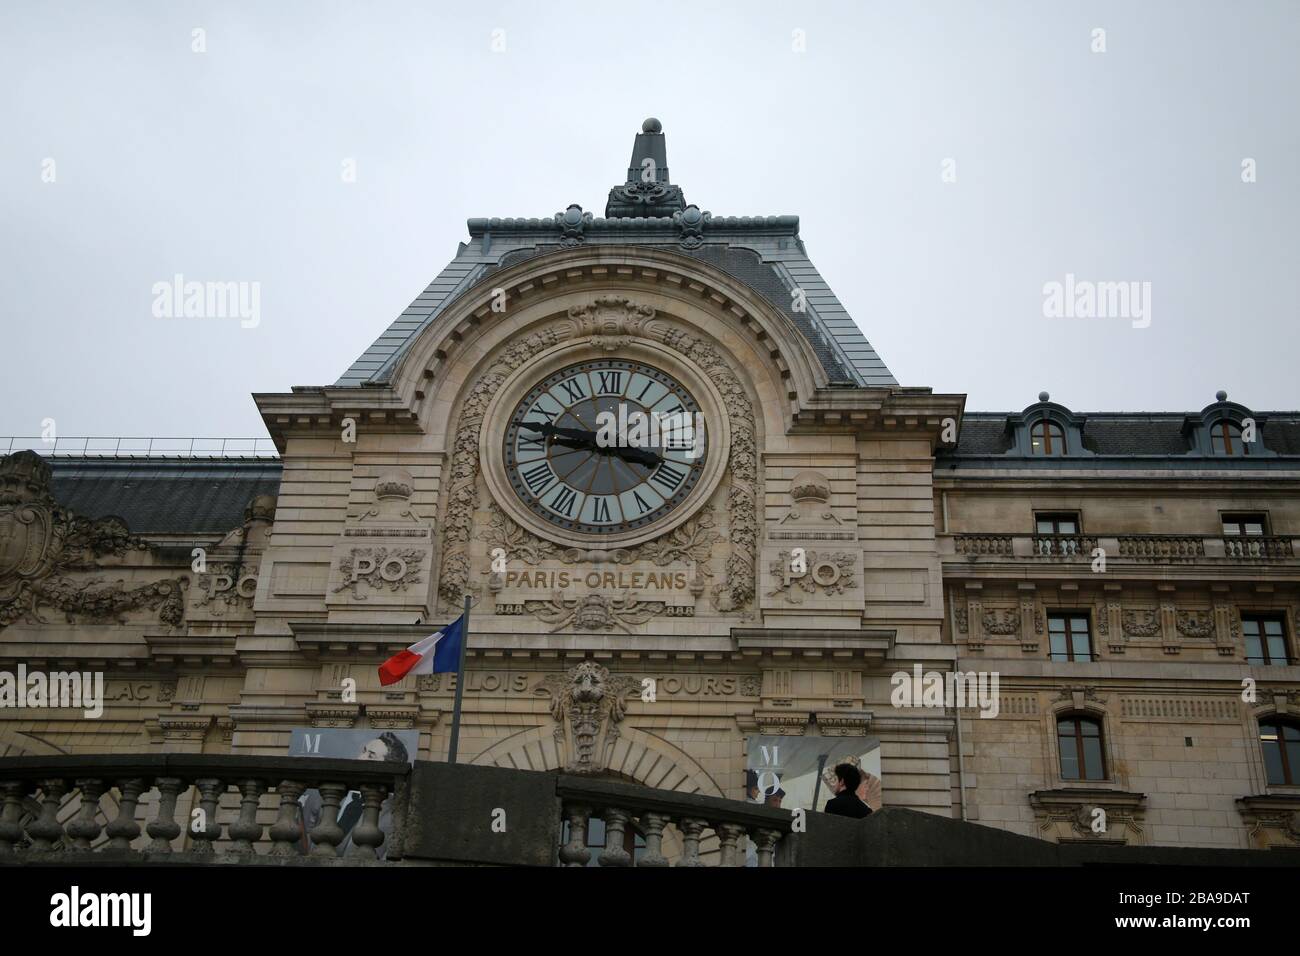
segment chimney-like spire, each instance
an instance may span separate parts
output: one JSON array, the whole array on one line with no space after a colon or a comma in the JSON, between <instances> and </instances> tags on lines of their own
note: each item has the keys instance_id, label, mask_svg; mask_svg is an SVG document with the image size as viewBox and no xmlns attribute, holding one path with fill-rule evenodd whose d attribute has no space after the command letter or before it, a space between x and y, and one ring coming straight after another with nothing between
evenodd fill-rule
<instances>
[{"instance_id":1,"label":"chimney-like spire","mask_svg":"<svg viewBox=\"0 0 1300 956\"><path fill-rule=\"evenodd\" d=\"M636 135L626 182L610 191L605 213L607 218L624 217L671 217L673 213L683 211L686 205L680 187L670 184L666 152L666 142L659 119L650 118L643 121L642 132Z\"/></svg>"}]
</instances>

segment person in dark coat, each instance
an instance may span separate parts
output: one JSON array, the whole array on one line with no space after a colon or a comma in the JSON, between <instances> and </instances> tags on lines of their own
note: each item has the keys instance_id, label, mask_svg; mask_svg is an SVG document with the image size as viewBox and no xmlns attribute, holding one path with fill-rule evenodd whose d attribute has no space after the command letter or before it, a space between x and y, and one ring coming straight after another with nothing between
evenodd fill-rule
<instances>
[{"instance_id":1,"label":"person in dark coat","mask_svg":"<svg viewBox=\"0 0 1300 956\"><path fill-rule=\"evenodd\" d=\"M826 804L824 810L827 814L840 815L855 818L862 818L871 814L872 810L855 795L861 781L861 775L858 769L849 763L842 763L835 766L836 781L833 787L835 795Z\"/></svg>"}]
</instances>

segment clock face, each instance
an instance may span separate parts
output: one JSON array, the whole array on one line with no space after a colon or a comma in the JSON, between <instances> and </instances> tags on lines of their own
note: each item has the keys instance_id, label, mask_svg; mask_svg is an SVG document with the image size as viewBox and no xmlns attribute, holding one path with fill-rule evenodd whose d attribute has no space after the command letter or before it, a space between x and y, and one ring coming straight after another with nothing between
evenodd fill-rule
<instances>
[{"instance_id":1,"label":"clock face","mask_svg":"<svg viewBox=\"0 0 1300 956\"><path fill-rule=\"evenodd\" d=\"M536 383L516 405L505 430L503 455L509 483L526 508L559 528L587 534L613 534L639 528L665 517L683 503L699 481L708 456L708 434L697 401L679 381L656 368L635 361L595 360L569 366Z\"/></svg>"}]
</instances>

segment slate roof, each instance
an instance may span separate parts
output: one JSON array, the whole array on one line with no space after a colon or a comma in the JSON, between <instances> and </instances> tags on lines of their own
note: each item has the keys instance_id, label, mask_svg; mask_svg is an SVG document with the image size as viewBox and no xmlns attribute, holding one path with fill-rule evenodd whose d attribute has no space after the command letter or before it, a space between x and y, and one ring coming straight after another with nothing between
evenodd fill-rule
<instances>
[{"instance_id":1,"label":"slate roof","mask_svg":"<svg viewBox=\"0 0 1300 956\"><path fill-rule=\"evenodd\" d=\"M1102 413L1082 413L1086 418L1082 431L1084 447L1098 456L1122 457L1147 456L1185 457L1191 449L1183 428L1190 413ZM957 447L938 451L937 457L943 459L996 456L1004 455L1014 445L1006 425L1009 415L1018 413L980 413L964 414ZM1256 414L1262 422L1260 436L1265 447L1283 456L1300 456L1300 412L1260 412ZM1243 459L1221 459L1226 462ZM1057 457L1053 462L1065 461Z\"/></svg>"},{"instance_id":2,"label":"slate roof","mask_svg":"<svg viewBox=\"0 0 1300 956\"><path fill-rule=\"evenodd\" d=\"M272 460L76 458L48 457L53 473L50 489L56 500L83 517L98 518L112 515L124 519L130 531L140 534L195 534L222 533L241 526L246 506L255 495L276 495L280 486L281 462Z\"/></svg>"},{"instance_id":3,"label":"slate roof","mask_svg":"<svg viewBox=\"0 0 1300 956\"><path fill-rule=\"evenodd\" d=\"M745 217L714 217L703 225L703 245L693 250L682 246L683 229L665 213L682 205L681 189L668 183L663 137L657 122L648 120L637 138L627 176L635 177L643 155L663 160L656 168L657 186L674 191L656 203L646 202L647 215L595 218L585 225L582 242L585 246L615 243L656 247L708 262L740 280L785 313L810 342L831 383L859 387L897 386L896 380L809 258L799 236L797 216ZM562 250L560 224L554 219L470 219L467 224L472 241L461 244L455 258L334 384L341 387L390 382L394 367L418 334L457 301L498 271L531 256ZM807 311L796 313L792 310L792 291L797 287L805 291ZM627 202L615 204L614 189L608 209L628 209ZM631 177L624 185L634 194L639 184Z\"/></svg>"}]
</instances>

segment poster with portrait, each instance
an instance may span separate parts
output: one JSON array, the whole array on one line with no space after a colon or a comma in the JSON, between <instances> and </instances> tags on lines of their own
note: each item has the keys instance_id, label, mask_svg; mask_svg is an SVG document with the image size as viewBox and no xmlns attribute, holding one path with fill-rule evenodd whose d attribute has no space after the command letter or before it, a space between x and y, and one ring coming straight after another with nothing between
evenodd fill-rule
<instances>
[{"instance_id":1,"label":"poster with portrait","mask_svg":"<svg viewBox=\"0 0 1300 956\"><path fill-rule=\"evenodd\" d=\"M413 764L418 754L419 730L408 730L293 728L288 751L291 756L338 758L371 761L398 761ZM319 790L309 789L299 800L300 809L299 818L301 830L300 852L307 855L312 849L310 831L320 822L322 806ZM351 833L361 816L363 807L360 792L350 791L340 803L338 822L345 834L337 848L340 855L346 854L352 845ZM386 837L377 851L380 859L384 859L393 829L392 800L391 795L381 807L379 825Z\"/></svg>"},{"instance_id":2,"label":"poster with portrait","mask_svg":"<svg viewBox=\"0 0 1300 956\"><path fill-rule=\"evenodd\" d=\"M856 795L874 811L879 810L882 804L880 742L874 737L775 736L755 735L747 738L746 800L785 809L822 810L834 793L836 778L834 767L842 762L856 767L863 776Z\"/></svg>"}]
</instances>

